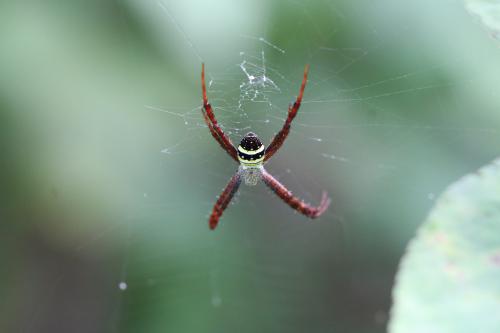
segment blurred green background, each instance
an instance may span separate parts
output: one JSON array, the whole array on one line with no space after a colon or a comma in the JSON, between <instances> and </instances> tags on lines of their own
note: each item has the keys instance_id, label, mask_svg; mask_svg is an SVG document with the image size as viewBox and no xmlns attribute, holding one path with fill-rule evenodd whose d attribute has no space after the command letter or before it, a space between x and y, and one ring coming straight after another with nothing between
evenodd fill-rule
<instances>
[{"instance_id":1,"label":"blurred green background","mask_svg":"<svg viewBox=\"0 0 500 333\"><path fill-rule=\"evenodd\" d=\"M394 273L405 247L437 197L452 181L497 157L500 137L500 46L466 10L461 1L212 1L72 1L5 1L0 4L0 194L0 296L0 332L384 332L389 314ZM282 126L288 104L297 95L305 62L312 65L304 102L285 145L265 167L305 201L317 203L324 188L332 197L332 206L323 217L312 222L295 213L263 186L242 187L214 232L208 231L207 220L214 201L237 167L212 139L200 115L200 62L206 62L210 98L220 123L236 143L251 129L266 142Z\"/></svg>"}]
</instances>

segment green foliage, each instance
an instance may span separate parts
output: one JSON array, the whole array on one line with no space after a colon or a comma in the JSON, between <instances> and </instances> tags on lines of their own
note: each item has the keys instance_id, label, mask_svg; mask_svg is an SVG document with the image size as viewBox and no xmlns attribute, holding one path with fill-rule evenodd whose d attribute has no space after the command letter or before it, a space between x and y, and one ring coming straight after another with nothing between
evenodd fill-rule
<instances>
[{"instance_id":1,"label":"green foliage","mask_svg":"<svg viewBox=\"0 0 500 333\"><path fill-rule=\"evenodd\" d=\"M477 17L481 22L489 31L494 38L500 40L500 3L496 0L466 0L466 7L469 12L473 15Z\"/></svg>"},{"instance_id":2,"label":"green foliage","mask_svg":"<svg viewBox=\"0 0 500 333\"><path fill-rule=\"evenodd\" d=\"M435 332L498 332L500 327L500 158L493 163L465 177L450 187L441 197L425 222L421 227L416 238L412 241L402 261L393 293L394 301L389 329L390 333Z\"/></svg>"}]
</instances>

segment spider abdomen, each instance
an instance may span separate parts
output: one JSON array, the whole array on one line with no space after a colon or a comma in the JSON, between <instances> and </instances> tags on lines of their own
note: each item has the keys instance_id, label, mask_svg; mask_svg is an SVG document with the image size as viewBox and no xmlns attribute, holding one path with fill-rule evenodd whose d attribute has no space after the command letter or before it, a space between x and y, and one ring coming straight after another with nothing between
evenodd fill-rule
<instances>
[{"instance_id":1,"label":"spider abdomen","mask_svg":"<svg viewBox=\"0 0 500 333\"><path fill-rule=\"evenodd\" d=\"M265 147L257 136L253 133L249 131L241 141L238 147L238 159L241 165L247 167L259 167L263 163L265 151Z\"/></svg>"}]
</instances>

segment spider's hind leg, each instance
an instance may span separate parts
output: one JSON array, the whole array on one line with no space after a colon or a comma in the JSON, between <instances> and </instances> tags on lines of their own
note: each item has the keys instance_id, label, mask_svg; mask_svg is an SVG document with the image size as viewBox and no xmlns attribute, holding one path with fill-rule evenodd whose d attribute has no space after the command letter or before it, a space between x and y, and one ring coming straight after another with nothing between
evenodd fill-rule
<instances>
[{"instance_id":1,"label":"spider's hind leg","mask_svg":"<svg viewBox=\"0 0 500 333\"><path fill-rule=\"evenodd\" d=\"M219 197L214 206L211 214L209 220L209 227L211 230L215 229L221 216L241 184L241 174L238 170L230 180Z\"/></svg>"},{"instance_id":2,"label":"spider's hind leg","mask_svg":"<svg viewBox=\"0 0 500 333\"><path fill-rule=\"evenodd\" d=\"M267 186L286 203L292 208L302 214L310 218L316 218L320 216L325 212L329 205L331 201L326 192L323 192L322 196L322 200L318 206L313 206L306 203L294 196L292 194L288 189L264 169L262 171L262 179Z\"/></svg>"}]
</instances>

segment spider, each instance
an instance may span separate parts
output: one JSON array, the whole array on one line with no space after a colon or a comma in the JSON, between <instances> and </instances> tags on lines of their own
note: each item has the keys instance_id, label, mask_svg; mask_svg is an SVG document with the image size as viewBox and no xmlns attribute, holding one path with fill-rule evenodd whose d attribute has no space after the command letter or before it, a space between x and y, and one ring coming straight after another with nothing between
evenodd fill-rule
<instances>
[{"instance_id":1,"label":"spider","mask_svg":"<svg viewBox=\"0 0 500 333\"><path fill-rule=\"evenodd\" d=\"M237 148L233 144L229 138L220 127L214 115L212 107L208 101L206 89L204 64L202 64L201 78L203 103L202 112L205 122L212 136L234 161L239 162L239 167L226 186L216 202L209 218L209 226L211 230L215 229L221 216L238 189L243 178L246 185L254 186L261 180L279 197L293 209L310 218L316 218L325 212L331 202L327 194L324 190L321 201L318 206L309 205L293 195L289 190L264 169L264 165L280 148L289 134L291 123L295 117L300 107L307 80L309 65L305 66L301 88L295 102L289 105L288 115L282 128L274 137L268 147L264 146L256 134L250 132L245 135Z\"/></svg>"}]
</instances>

